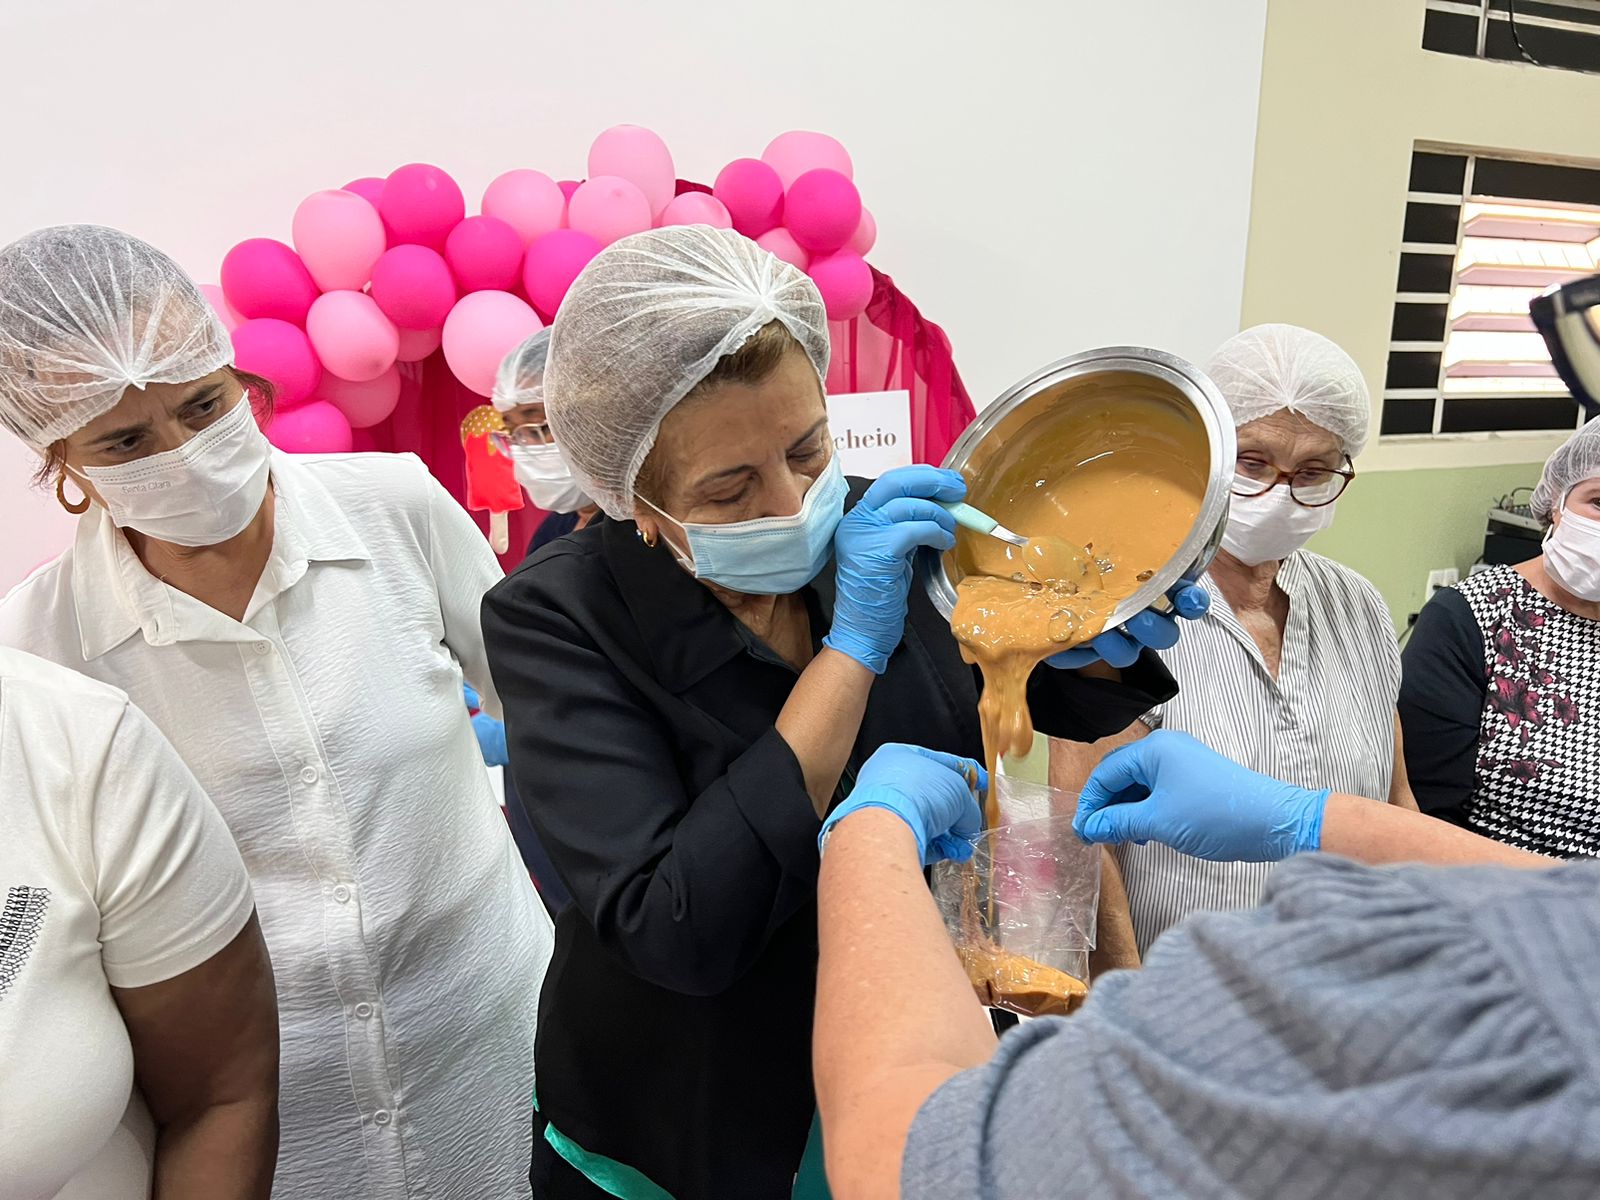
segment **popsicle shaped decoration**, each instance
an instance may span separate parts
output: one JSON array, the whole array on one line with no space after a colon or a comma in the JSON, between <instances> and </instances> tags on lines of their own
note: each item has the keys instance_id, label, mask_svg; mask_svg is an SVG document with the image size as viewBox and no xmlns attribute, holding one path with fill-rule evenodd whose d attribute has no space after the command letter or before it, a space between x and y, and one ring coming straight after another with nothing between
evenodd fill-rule
<instances>
[{"instance_id":1,"label":"popsicle shaped decoration","mask_svg":"<svg viewBox=\"0 0 1600 1200\"><path fill-rule=\"evenodd\" d=\"M467 505L471 510L486 510L489 514L491 546L497 554L505 553L509 545L507 513L524 507L524 494L516 479L511 458L491 435L505 432L502 415L488 404L473 408L463 420L460 427L466 465Z\"/></svg>"}]
</instances>

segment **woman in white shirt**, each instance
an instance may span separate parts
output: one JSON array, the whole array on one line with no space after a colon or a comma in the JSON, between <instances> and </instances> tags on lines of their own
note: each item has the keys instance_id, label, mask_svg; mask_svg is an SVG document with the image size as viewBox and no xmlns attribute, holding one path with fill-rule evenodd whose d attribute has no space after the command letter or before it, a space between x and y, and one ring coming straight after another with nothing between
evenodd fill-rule
<instances>
[{"instance_id":1,"label":"woman in white shirt","mask_svg":"<svg viewBox=\"0 0 1600 1200\"><path fill-rule=\"evenodd\" d=\"M153 1193L157 1200L265 1200L270 1190L277 1143L278 1039L272 977L243 863L216 811L168 743L121 692L28 655L0 647L0 1196L8 1200L142 1200Z\"/></svg>"},{"instance_id":2,"label":"woman in white shirt","mask_svg":"<svg viewBox=\"0 0 1600 1200\"><path fill-rule=\"evenodd\" d=\"M1179 730L1257 772L1304 786L1327 786L1352 795L1383 797L1414 809L1398 741L1399 656L1389 612L1371 583L1349 568L1301 548L1315 533L1331 525L1337 500L1355 475L1353 463L1367 441L1371 405L1359 368L1335 342L1305 328L1273 323L1245 330L1222 345L1205 368L1231 407L1239 441L1230 513L1221 548L1203 581L1214 601L1207 615L1192 623L1181 643L1160 655L1179 682L1180 694L1119 735L1093 746L1052 745L1054 782L1075 792L1107 746L1140 738L1152 728ZM1099 965L1127 965L1138 960L1127 944L1126 914L1140 956L1158 935L1194 911L1250 908L1259 902L1270 864L1208 862L1155 843L1120 847L1114 856L1128 895L1121 931L1115 921L1120 895L1116 870L1109 871L1102 941L1119 948Z\"/></svg>"},{"instance_id":3,"label":"woman in white shirt","mask_svg":"<svg viewBox=\"0 0 1600 1200\"><path fill-rule=\"evenodd\" d=\"M420 1197L480 1200L526 1197L536 1006L553 935L491 794L462 697L463 673L497 713L478 618L480 595L501 576L490 549L468 516L409 455L289 456L272 450L259 431L226 334L194 284L163 254L127 235L95 226L41 230L0 251L0 420L44 458L62 503L82 514L73 546L0 603L0 639L123 688L169 738L220 809L248 866L276 976L281 1016L282 1134L276 1194L282 1197Z\"/></svg>"}]
</instances>

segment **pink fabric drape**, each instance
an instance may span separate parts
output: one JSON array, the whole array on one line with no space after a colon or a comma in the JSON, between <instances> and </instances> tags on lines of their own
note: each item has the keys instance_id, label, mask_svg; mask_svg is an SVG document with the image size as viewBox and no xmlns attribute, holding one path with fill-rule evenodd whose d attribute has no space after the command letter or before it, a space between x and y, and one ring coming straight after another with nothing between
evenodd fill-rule
<instances>
[{"instance_id":1,"label":"pink fabric drape","mask_svg":"<svg viewBox=\"0 0 1600 1200\"><path fill-rule=\"evenodd\" d=\"M847 322L829 322L832 357L827 383L829 393L844 393L905 390L910 392L913 460L938 464L975 416L975 409L955 367L950 341L939 326L926 319L888 276L873 269L874 291L864 314Z\"/></svg>"},{"instance_id":2,"label":"pink fabric drape","mask_svg":"<svg viewBox=\"0 0 1600 1200\"><path fill-rule=\"evenodd\" d=\"M831 393L906 390L911 395L913 454L915 461L939 463L976 413L954 364L950 342L940 327L925 318L888 276L874 270L874 291L865 313L849 321L829 323L833 354L827 384ZM464 504L466 495L465 463L459 425L470 409L487 402L457 381L439 350L422 362L401 364L402 392L396 411L381 424L355 432L355 449L416 453L448 491ZM507 571L519 563L535 528L546 514L530 505L508 514L509 548L500 561ZM678 191L710 191L703 185L680 180ZM487 535L488 514L475 511L472 515Z\"/></svg>"}]
</instances>

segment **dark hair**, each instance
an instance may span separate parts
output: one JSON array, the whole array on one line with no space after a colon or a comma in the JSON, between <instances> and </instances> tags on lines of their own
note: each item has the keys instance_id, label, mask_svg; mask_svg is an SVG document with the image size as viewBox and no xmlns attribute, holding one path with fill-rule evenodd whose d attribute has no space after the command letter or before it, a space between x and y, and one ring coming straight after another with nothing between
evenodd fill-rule
<instances>
[{"instance_id":1,"label":"dark hair","mask_svg":"<svg viewBox=\"0 0 1600 1200\"><path fill-rule=\"evenodd\" d=\"M789 352L803 349L781 321L773 320L759 329L738 348L719 359L710 372L687 393L680 404L685 404L703 398L722 386L733 384L752 386L760 384L772 375ZM634 492L656 493L660 482L660 467L653 447L643 464L634 483Z\"/></svg>"},{"instance_id":2,"label":"dark hair","mask_svg":"<svg viewBox=\"0 0 1600 1200\"><path fill-rule=\"evenodd\" d=\"M254 414L259 424L265 426L270 420L274 411L276 393L274 384L265 377L230 366L224 368L237 382L247 389ZM40 466L33 477L33 485L44 488L51 486L56 475L63 469L65 460L64 453L65 439L60 439L47 448Z\"/></svg>"}]
</instances>

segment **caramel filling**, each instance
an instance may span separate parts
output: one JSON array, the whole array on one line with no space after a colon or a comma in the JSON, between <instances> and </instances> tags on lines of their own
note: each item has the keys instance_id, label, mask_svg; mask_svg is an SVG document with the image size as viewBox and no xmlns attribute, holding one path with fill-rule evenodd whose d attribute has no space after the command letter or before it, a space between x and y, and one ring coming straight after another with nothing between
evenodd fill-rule
<instances>
[{"instance_id":1,"label":"caramel filling","mask_svg":"<svg viewBox=\"0 0 1600 1200\"><path fill-rule=\"evenodd\" d=\"M1199 419L1144 387L1135 386L1042 414L1009 435L969 478L969 501L1030 541L1022 548L963 530L946 564L959 579L952 626L967 661L977 664L985 681L979 707L986 761L992 780L1002 757L1028 753L1034 739L1026 687L1040 661L1098 636L1115 608L1176 554L1192 527L1205 491L1207 450ZM1005 951L987 932L994 918L991 888L986 922L979 920L976 871L963 898L963 961L982 1002L1031 1015L1071 1011L1086 993L1084 983L1061 971ZM1002 823L996 788L991 787L985 821L991 831Z\"/></svg>"}]
</instances>

